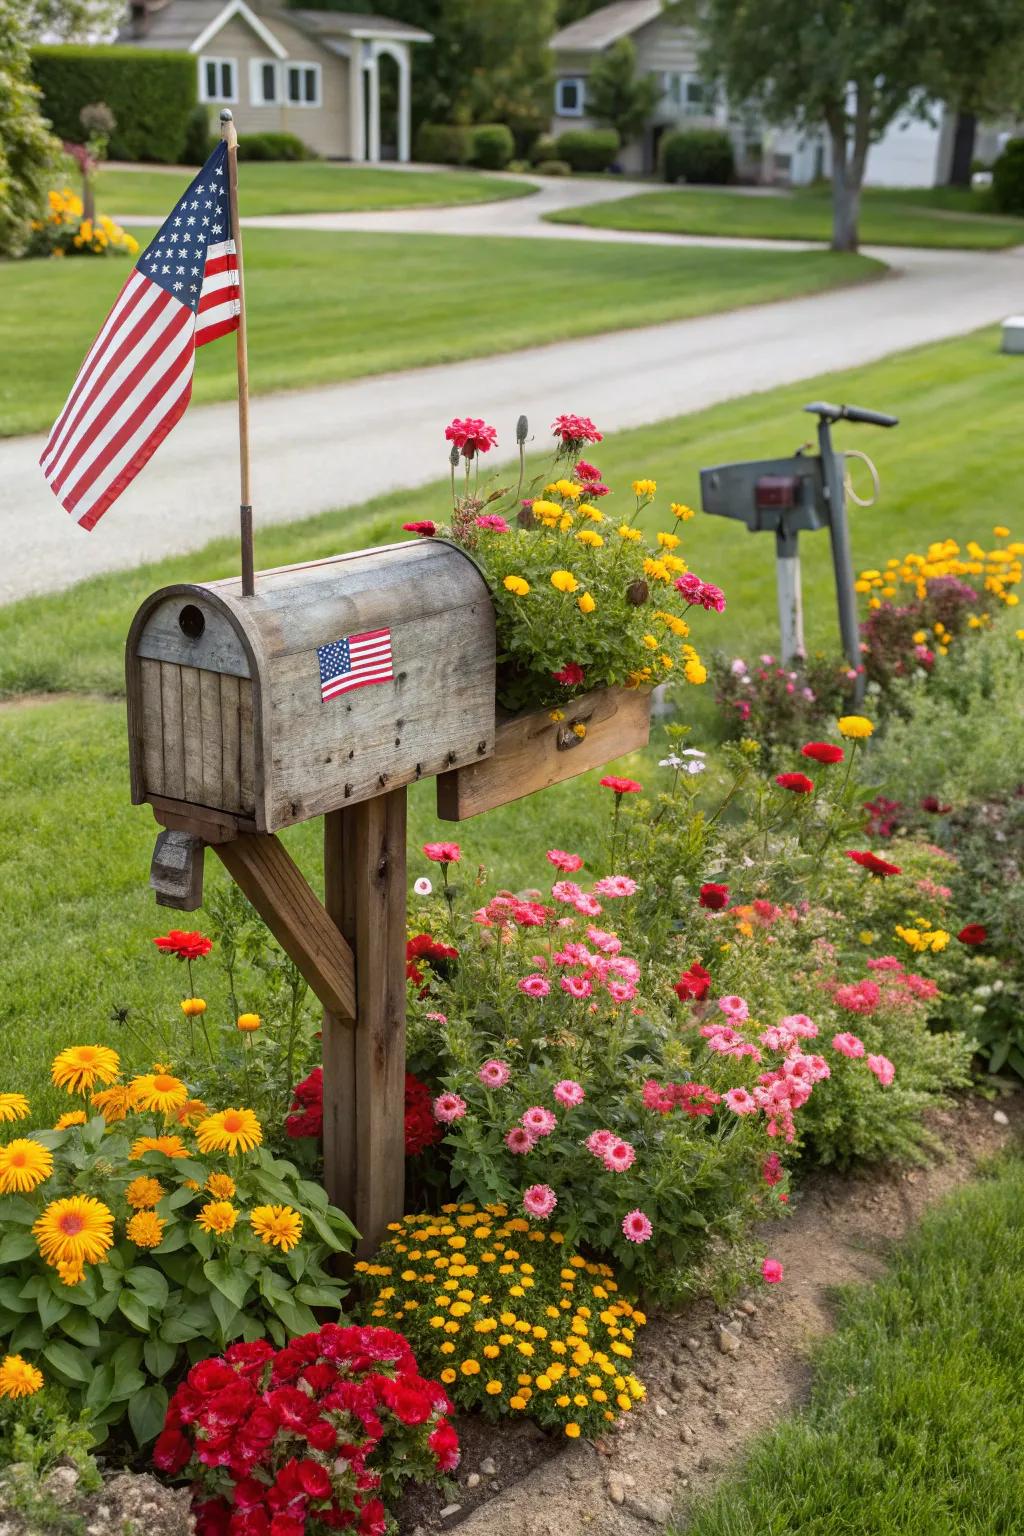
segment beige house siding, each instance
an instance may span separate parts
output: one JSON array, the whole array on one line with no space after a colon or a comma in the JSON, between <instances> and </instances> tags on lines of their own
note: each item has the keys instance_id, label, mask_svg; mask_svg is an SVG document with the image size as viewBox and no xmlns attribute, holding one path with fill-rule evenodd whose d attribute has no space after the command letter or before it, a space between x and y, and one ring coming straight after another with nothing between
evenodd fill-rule
<instances>
[{"instance_id":1,"label":"beige house siding","mask_svg":"<svg viewBox=\"0 0 1024 1536\"><path fill-rule=\"evenodd\" d=\"M237 102L230 104L239 133L286 132L294 134L320 155L331 157L350 157L348 60L326 49L297 29L275 19L264 23L287 53L287 58L279 61L281 76L280 95L285 95L284 73L288 62L320 65L321 106L300 106L284 101L265 106L253 101L252 64L278 62L274 54L241 16L235 16L205 42L197 60L197 71L201 71L203 58L230 59L235 61ZM218 102L208 102L211 118L215 120ZM200 72L200 95L204 91Z\"/></svg>"}]
</instances>

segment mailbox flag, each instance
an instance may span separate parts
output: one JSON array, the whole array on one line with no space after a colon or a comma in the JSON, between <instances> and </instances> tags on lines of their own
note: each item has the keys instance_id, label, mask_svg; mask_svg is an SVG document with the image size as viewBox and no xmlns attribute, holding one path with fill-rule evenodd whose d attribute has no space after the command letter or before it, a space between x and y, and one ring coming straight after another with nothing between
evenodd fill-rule
<instances>
[{"instance_id":1,"label":"mailbox flag","mask_svg":"<svg viewBox=\"0 0 1024 1536\"><path fill-rule=\"evenodd\" d=\"M40 459L45 478L65 509L86 529L91 529L146 463L183 414L190 400L195 348L239 328L238 265L230 221L226 143L221 141L148 247L141 254L83 364L64 409L53 428Z\"/></svg>"},{"instance_id":2,"label":"mailbox flag","mask_svg":"<svg viewBox=\"0 0 1024 1536\"><path fill-rule=\"evenodd\" d=\"M322 703L340 694L359 688L391 680L394 676L390 629L382 629L344 637L319 648L317 654L319 666Z\"/></svg>"}]
</instances>

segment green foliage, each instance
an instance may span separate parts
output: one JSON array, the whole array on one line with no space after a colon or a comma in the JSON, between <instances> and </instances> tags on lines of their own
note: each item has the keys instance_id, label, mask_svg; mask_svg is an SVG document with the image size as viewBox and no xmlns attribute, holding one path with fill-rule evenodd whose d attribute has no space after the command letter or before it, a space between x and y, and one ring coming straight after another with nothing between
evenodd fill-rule
<instances>
[{"instance_id":1,"label":"green foliage","mask_svg":"<svg viewBox=\"0 0 1024 1536\"><path fill-rule=\"evenodd\" d=\"M182 158L197 94L195 60L190 54L116 46L40 45L32 49L32 73L43 95L44 109L59 137L76 143L83 135L79 116L82 106L102 100L112 110L117 124L109 142L112 159L176 163Z\"/></svg>"},{"instance_id":2,"label":"green foliage","mask_svg":"<svg viewBox=\"0 0 1024 1536\"><path fill-rule=\"evenodd\" d=\"M659 145L659 165L664 179L670 183L680 182L723 185L732 182L735 174L734 154L731 140L725 130L693 127L677 130L664 136Z\"/></svg>"},{"instance_id":3,"label":"green foliage","mask_svg":"<svg viewBox=\"0 0 1024 1536\"><path fill-rule=\"evenodd\" d=\"M507 166L515 151L515 143L511 130L504 124L478 124L471 130L471 144L470 163L484 170L502 170Z\"/></svg>"},{"instance_id":4,"label":"green foliage","mask_svg":"<svg viewBox=\"0 0 1024 1536\"><path fill-rule=\"evenodd\" d=\"M568 176L572 174L572 166L564 159L553 158L539 161L534 168L539 174L550 176Z\"/></svg>"},{"instance_id":5,"label":"green foliage","mask_svg":"<svg viewBox=\"0 0 1024 1536\"><path fill-rule=\"evenodd\" d=\"M295 162L316 159L316 153L294 134L285 132L262 132L240 135L238 141L238 157L240 161L274 161Z\"/></svg>"},{"instance_id":6,"label":"green foliage","mask_svg":"<svg viewBox=\"0 0 1024 1536\"><path fill-rule=\"evenodd\" d=\"M364 1279L369 1321L397 1329L409 1339L424 1374L439 1378L460 1409L480 1412L490 1419L524 1413L546 1428L560 1429L571 1437L598 1434L645 1395L630 1366L636 1330L647 1320L623 1295L610 1267L589 1262L565 1246L562 1232L545 1230L494 1205L484 1209L468 1204L444 1206L440 1216L407 1215L371 1262L355 1266Z\"/></svg>"},{"instance_id":7,"label":"green foliage","mask_svg":"<svg viewBox=\"0 0 1024 1536\"><path fill-rule=\"evenodd\" d=\"M66 1392L54 1383L48 1383L43 1390L29 1397L0 1402L0 1506L5 1514L15 1513L23 1517L31 1530L44 1530L48 1536L81 1536L82 1524L79 1515L56 1501L43 1485L48 1475L59 1466L72 1466L79 1476L78 1489L83 1493L97 1492L103 1482L91 1450L95 1442L87 1413L71 1414Z\"/></svg>"},{"instance_id":8,"label":"green foliage","mask_svg":"<svg viewBox=\"0 0 1024 1536\"><path fill-rule=\"evenodd\" d=\"M537 136L531 148L530 159L536 165L543 161L549 160L555 157L557 153L557 142L555 137L547 132Z\"/></svg>"},{"instance_id":9,"label":"green foliage","mask_svg":"<svg viewBox=\"0 0 1024 1536\"><path fill-rule=\"evenodd\" d=\"M642 133L659 99L659 86L651 74L637 74L635 45L629 37L621 37L596 58L587 80L587 109L590 116L614 129L623 143L628 143Z\"/></svg>"},{"instance_id":10,"label":"green foliage","mask_svg":"<svg viewBox=\"0 0 1024 1536\"><path fill-rule=\"evenodd\" d=\"M36 41L44 39L50 42L73 43L86 43L98 36L108 35L124 20L125 9L120 0L18 0L27 36Z\"/></svg>"},{"instance_id":11,"label":"green foliage","mask_svg":"<svg viewBox=\"0 0 1024 1536\"><path fill-rule=\"evenodd\" d=\"M416 160L424 162L465 166L470 158L471 140L469 129L464 125L423 122L417 130L414 147Z\"/></svg>"},{"instance_id":12,"label":"green foliage","mask_svg":"<svg viewBox=\"0 0 1024 1536\"><path fill-rule=\"evenodd\" d=\"M1024 138L1012 138L1006 145L994 164L992 170L992 193L995 207L1001 212L1018 216L1024 215Z\"/></svg>"},{"instance_id":13,"label":"green foliage","mask_svg":"<svg viewBox=\"0 0 1024 1536\"><path fill-rule=\"evenodd\" d=\"M197 103L189 116L182 152L183 164L202 166L212 152L215 142L211 129L209 110L205 105Z\"/></svg>"},{"instance_id":14,"label":"green foliage","mask_svg":"<svg viewBox=\"0 0 1024 1536\"><path fill-rule=\"evenodd\" d=\"M608 169L615 158L620 147L619 135L614 128L587 130L569 130L559 135L556 141L557 157L569 164L574 172L602 172Z\"/></svg>"},{"instance_id":15,"label":"green foliage","mask_svg":"<svg viewBox=\"0 0 1024 1536\"><path fill-rule=\"evenodd\" d=\"M1019 1474L1019 1446L1024 1435L1024 1315L1020 1303L1020 1278L1024 1265L1024 1166L1016 1159L931 1212L897 1254L892 1274L870 1290L859 1286L845 1295L838 1333L818 1348L811 1406L756 1442L741 1468L673 1530L681 1536L773 1536L791 1532L806 1536L931 1536L940 1531L976 1536L1024 1528L1024 1491Z\"/></svg>"},{"instance_id":16,"label":"green foliage","mask_svg":"<svg viewBox=\"0 0 1024 1536\"><path fill-rule=\"evenodd\" d=\"M317 1326L311 1307L338 1309L347 1287L328 1270L333 1256L348 1249L355 1231L343 1213L330 1205L320 1185L303 1180L294 1165L259 1147L240 1157L198 1153L179 1126L185 1146L179 1155L140 1148L138 1138L164 1135L164 1126L132 1112L126 1121L108 1126L101 1114L72 1129L34 1131L31 1138L53 1151L54 1172L31 1193L0 1196L0 1338L6 1351L23 1353L65 1389L72 1409L86 1413L97 1440L126 1419L139 1446L152 1441L162 1428L169 1393L190 1363L223 1350L231 1340L268 1337L278 1345ZM114 1242L100 1263L88 1263L82 1281L68 1285L40 1257L32 1227L51 1200L85 1194L101 1201L114 1216ZM285 1205L300 1214L302 1227L299 1243L285 1252L260 1238L250 1224L250 1212L261 1205ZM133 1209L124 1192L141 1177L157 1179L160 1191L154 1214L163 1225L158 1245L133 1241ZM219 1200L235 1213L234 1224L218 1235L198 1224L205 1203ZM206 1185L215 1173L222 1177L211 1192Z\"/></svg>"},{"instance_id":17,"label":"green foliage","mask_svg":"<svg viewBox=\"0 0 1024 1536\"><path fill-rule=\"evenodd\" d=\"M18 0L0 0L0 257L21 256L29 240L32 222L42 216L46 193L60 154L60 145L48 130L48 124L40 112L40 92L31 80L24 13Z\"/></svg>"}]
</instances>

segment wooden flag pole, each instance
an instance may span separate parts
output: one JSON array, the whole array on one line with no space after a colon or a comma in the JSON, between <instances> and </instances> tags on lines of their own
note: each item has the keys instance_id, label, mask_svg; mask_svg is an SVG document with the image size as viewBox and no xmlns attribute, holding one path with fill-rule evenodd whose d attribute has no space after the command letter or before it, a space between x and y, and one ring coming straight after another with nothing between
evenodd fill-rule
<instances>
[{"instance_id":1,"label":"wooden flag pole","mask_svg":"<svg viewBox=\"0 0 1024 1536\"><path fill-rule=\"evenodd\" d=\"M220 112L221 136L227 145L228 181L230 220L237 262L239 322L236 334L240 463L240 521L242 596L254 595L254 559L252 509L250 485L249 396L246 317L241 234L238 205L237 164L237 134L231 111L226 108Z\"/></svg>"}]
</instances>

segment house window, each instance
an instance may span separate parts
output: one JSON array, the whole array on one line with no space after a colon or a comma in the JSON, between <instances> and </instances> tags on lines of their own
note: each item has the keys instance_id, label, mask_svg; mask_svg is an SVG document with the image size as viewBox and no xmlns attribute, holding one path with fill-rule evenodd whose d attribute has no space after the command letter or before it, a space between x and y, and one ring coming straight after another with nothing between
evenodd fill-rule
<instances>
[{"instance_id":1,"label":"house window","mask_svg":"<svg viewBox=\"0 0 1024 1536\"><path fill-rule=\"evenodd\" d=\"M290 63L286 66L287 86L287 100L290 105L306 107L319 107L321 103L321 73L319 64Z\"/></svg>"},{"instance_id":2,"label":"house window","mask_svg":"<svg viewBox=\"0 0 1024 1536\"><path fill-rule=\"evenodd\" d=\"M678 115L698 117L710 115L713 107L712 97L700 77L682 72L664 72L663 77L663 101Z\"/></svg>"},{"instance_id":3,"label":"house window","mask_svg":"<svg viewBox=\"0 0 1024 1536\"><path fill-rule=\"evenodd\" d=\"M556 82L555 97L555 111L557 115L569 117L578 117L584 114L584 79L580 77L562 77Z\"/></svg>"},{"instance_id":4,"label":"house window","mask_svg":"<svg viewBox=\"0 0 1024 1536\"><path fill-rule=\"evenodd\" d=\"M272 60L255 59L250 62L250 100L252 105L274 105L280 100L280 81L278 64Z\"/></svg>"},{"instance_id":5,"label":"house window","mask_svg":"<svg viewBox=\"0 0 1024 1536\"><path fill-rule=\"evenodd\" d=\"M234 59L201 56L199 60L199 94L202 101L206 102L237 103L237 65Z\"/></svg>"}]
</instances>

